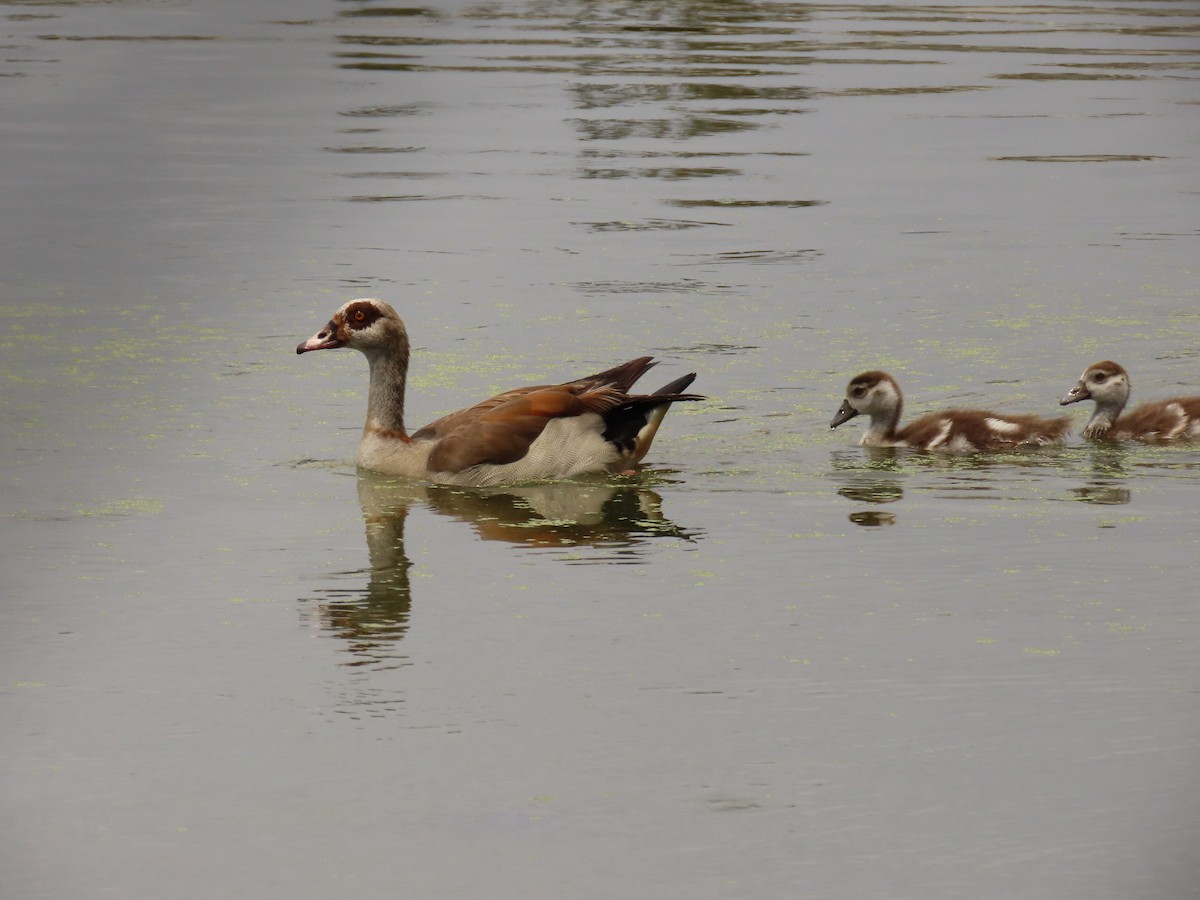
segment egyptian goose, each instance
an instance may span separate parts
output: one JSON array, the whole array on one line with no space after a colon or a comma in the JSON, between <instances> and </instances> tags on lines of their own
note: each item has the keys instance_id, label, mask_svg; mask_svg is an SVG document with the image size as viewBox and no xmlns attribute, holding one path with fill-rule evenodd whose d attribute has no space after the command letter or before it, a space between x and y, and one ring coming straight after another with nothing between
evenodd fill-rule
<instances>
[{"instance_id":1,"label":"egyptian goose","mask_svg":"<svg viewBox=\"0 0 1200 900\"><path fill-rule=\"evenodd\" d=\"M1200 396L1182 397L1143 403L1127 414L1121 415L1131 393L1131 382L1127 371L1116 362L1105 360L1092 365L1085 370L1077 384L1061 399L1060 404L1065 405L1089 399L1095 400L1094 412L1082 432L1085 437L1153 442L1200 437Z\"/></svg>"},{"instance_id":2,"label":"egyptian goose","mask_svg":"<svg viewBox=\"0 0 1200 900\"><path fill-rule=\"evenodd\" d=\"M1003 415L983 410L953 409L924 415L900 429L899 424L904 398L896 380L885 372L869 371L856 376L848 385L846 396L829 425L833 429L859 414L869 414L871 422L860 441L863 446L896 447L966 453L970 452L1012 449L1024 445L1047 445L1061 442L1069 426L1069 417L1049 419L1032 415Z\"/></svg>"},{"instance_id":3,"label":"egyptian goose","mask_svg":"<svg viewBox=\"0 0 1200 900\"><path fill-rule=\"evenodd\" d=\"M345 347L356 349L366 355L371 372L366 421L355 461L364 469L446 484L481 486L572 477L580 474L625 470L643 459L671 402L704 399L698 395L683 393L696 376L692 373L675 380L648 396L628 393L634 382L655 363L648 357L637 358L611 369L559 385L517 388L436 420L410 435L405 428L403 414L410 345L404 323L390 305L378 299L356 299L344 304L316 334L298 346L296 353Z\"/></svg>"}]
</instances>

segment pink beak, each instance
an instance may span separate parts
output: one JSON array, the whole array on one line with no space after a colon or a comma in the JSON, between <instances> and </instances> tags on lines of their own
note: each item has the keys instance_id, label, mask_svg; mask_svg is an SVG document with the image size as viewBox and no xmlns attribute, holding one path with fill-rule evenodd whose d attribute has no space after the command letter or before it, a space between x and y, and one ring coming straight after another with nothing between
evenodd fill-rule
<instances>
[{"instance_id":1,"label":"pink beak","mask_svg":"<svg viewBox=\"0 0 1200 900\"><path fill-rule=\"evenodd\" d=\"M311 351L337 348L343 346L343 342L337 338L337 330L335 324L331 321L324 326L319 332L297 346L296 353L300 354Z\"/></svg>"}]
</instances>

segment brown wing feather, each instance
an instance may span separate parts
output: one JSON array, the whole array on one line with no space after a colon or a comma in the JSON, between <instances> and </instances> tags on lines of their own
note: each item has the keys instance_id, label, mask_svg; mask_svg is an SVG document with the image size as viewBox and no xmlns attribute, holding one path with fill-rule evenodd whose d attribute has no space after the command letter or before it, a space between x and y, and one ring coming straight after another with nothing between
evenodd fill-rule
<instances>
[{"instance_id":1,"label":"brown wing feather","mask_svg":"<svg viewBox=\"0 0 1200 900\"><path fill-rule=\"evenodd\" d=\"M475 420L481 415L532 392L550 389L554 386L539 385L520 388L507 391L462 410L450 413L422 427L411 435L413 440L436 440L449 434L458 428Z\"/></svg>"},{"instance_id":2,"label":"brown wing feather","mask_svg":"<svg viewBox=\"0 0 1200 900\"><path fill-rule=\"evenodd\" d=\"M503 406L511 401L535 392L550 391L561 389L576 393L585 393L609 387L625 394L639 378L657 363L650 357L639 357L618 366L559 385L537 385L511 389L467 408L446 415L424 426L411 435L413 440L435 440L446 437L455 430L475 420L484 414Z\"/></svg>"},{"instance_id":3,"label":"brown wing feather","mask_svg":"<svg viewBox=\"0 0 1200 900\"><path fill-rule=\"evenodd\" d=\"M522 459L551 419L593 413L602 414L620 404L626 397L621 391L607 385L591 391L577 382L565 385L512 393L516 395L498 405L481 404L469 411L475 415L465 417L438 441L430 456L429 465L433 471L454 473L481 464L501 465Z\"/></svg>"},{"instance_id":4,"label":"brown wing feather","mask_svg":"<svg viewBox=\"0 0 1200 900\"><path fill-rule=\"evenodd\" d=\"M925 414L913 420L895 433L895 438L906 443L910 447L925 447L942 432L947 415L962 413L958 410L948 410L944 412Z\"/></svg>"},{"instance_id":5,"label":"brown wing feather","mask_svg":"<svg viewBox=\"0 0 1200 900\"><path fill-rule=\"evenodd\" d=\"M942 434L946 420L951 418L953 425L942 443L947 443L960 435L979 449L999 449L1016 446L1033 440L1054 441L1061 439L1071 424L1069 417L1049 418L1028 414L1007 414L975 409L950 409L942 412L927 414L914 420L897 433L897 438L914 447L924 447ZM1010 433L997 432L988 424L987 419L994 419L1019 425L1018 429Z\"/></svg>"},{"instance_id":6,"label":"brown wing feather","mask_svg":"<svg viewBox=\"0 0 1200 900\"><path fill-rule=\"evenodd\" d=\"M1200 420L1200 397L1182 397L1167 400L1146 402L1120 417L1112 431L1148 438L1159 435L1169 436L1182 425L1181 419ZM1182 409L1182 417L1177 410L1170 408L1175 405Z\"/></svg>"},{"instance_id":7,"label":"brown wing feather","mask_svg":"<svg viewBox=\"0 0 1200 900\"><path fill-rule=\"evenodd\" d=\"M593 389L605 386L611 386L624 393L628 393L632 386L644 373L657 364L652 358L647 356L634 359L612 368L576 380L567 384Z\"/></svg>"}]
</instances>

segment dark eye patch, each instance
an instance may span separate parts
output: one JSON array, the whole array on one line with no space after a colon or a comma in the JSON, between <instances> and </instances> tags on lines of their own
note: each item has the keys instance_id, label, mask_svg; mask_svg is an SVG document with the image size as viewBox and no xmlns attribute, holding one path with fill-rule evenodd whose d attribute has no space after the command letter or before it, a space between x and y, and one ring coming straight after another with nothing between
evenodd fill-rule
<instances>
[{"instance_id":1,"label":"dark eye patch","mask_svg":"<svg viewBox=\"0 0 1200 900\"><path fill-rule=\"evenodd\" d=\"M345 315L347 324L351 329L358 330L368 327L378 320L380 314L377 308L371 304L361 303L363 304L353 304L347 308Z\"/></svg>"}]
</instances>

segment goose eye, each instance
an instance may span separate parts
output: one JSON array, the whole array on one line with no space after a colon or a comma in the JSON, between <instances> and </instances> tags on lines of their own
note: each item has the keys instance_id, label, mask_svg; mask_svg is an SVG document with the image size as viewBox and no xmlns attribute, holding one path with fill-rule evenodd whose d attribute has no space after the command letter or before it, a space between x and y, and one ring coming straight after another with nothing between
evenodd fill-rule
<instances>
[{"instance_id":1,"label":"goose eye","mask_svg":"<svg viewBox=\"0 0 1200 900\"><path fill-rule=\"evenodd\" d=\"M354 312L353 316L355 321L362 322L366 318L366 314L363 310L359 309Z\"/></svg>"}]
</instances>

